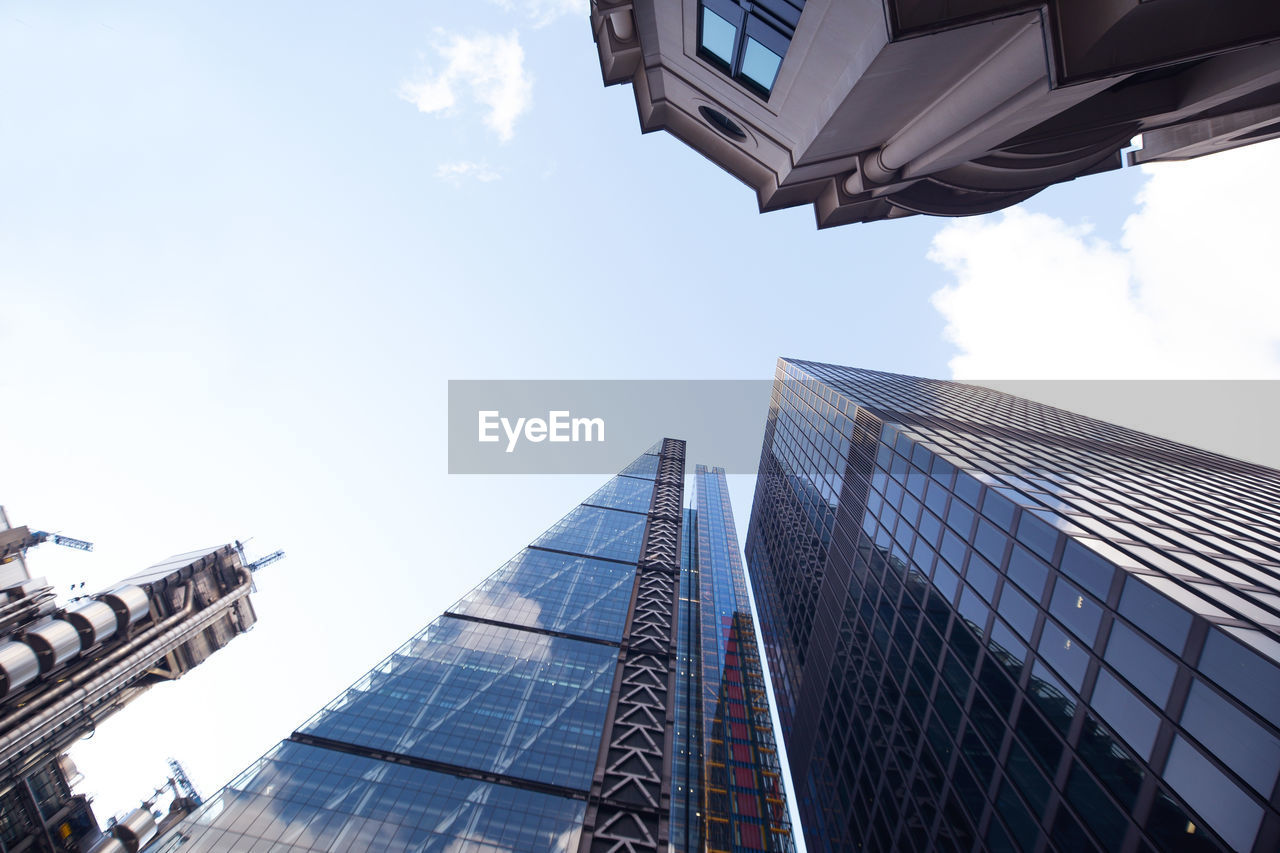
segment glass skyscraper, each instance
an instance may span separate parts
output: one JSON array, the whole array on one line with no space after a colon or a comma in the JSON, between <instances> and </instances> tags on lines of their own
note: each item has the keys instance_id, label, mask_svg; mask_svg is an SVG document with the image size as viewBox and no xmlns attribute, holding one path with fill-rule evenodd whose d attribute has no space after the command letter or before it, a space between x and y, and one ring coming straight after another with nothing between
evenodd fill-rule
<instances>
[{"instance_id":1,"label":"glass skyscraper","mask_svg":"<svg viewBox=\"0 0 1280 853\"><path fill-rule=\"evenodd\" d=\"M746 549L808 850L848 850L1276 851L1280 841L1280 473L979 387L783 359L774 387Z\"/></svg>"},{"instance_id":2,"label":"glass skyscraper","mask_svg":"<svg viewBox=\"0 0 1280 853\"><path fill-rule=\"evenodd\" d=\"M696 508L685 510L686 530L681 564L676 735L678 769L672 811L672 849L686 851L794 851L768 699L724 470L696 467Z\"/></svg>"},{"instance_id":3,"label":"glass skyscraper","mask_svg":"<svg viewBox=\"0 0 1280 853\"><path fill-rule=\"evenodd\" d=\"M684 511L684 443L669 438L645 453L220 791L160 843L158 850L315 850L510 851L685 850L685 840L706 832L727 850L789 850L790 837L755 643L745 603L745 585L722 474L699 470L698 508ZM707 647L717 650L714 664L703 659ZM678 621L701 611L703 623Z\"/></svg>"}]
</instances>

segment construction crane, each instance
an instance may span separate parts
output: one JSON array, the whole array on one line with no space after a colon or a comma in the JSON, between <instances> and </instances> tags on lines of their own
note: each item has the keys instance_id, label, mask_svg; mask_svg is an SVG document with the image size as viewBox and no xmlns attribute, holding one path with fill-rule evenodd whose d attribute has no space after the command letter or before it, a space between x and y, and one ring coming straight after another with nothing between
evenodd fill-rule
<instances>
[{"instance_id":1,"label":"construction crane","mask_svg":"<svg viewBox=\"0 0 1280 853\"><path fill-rule=\"evenodd\" d=\"M82 551L92 551L94 546L92 542L77 539L59 534L42 531L32 531L27 547L42 544L47 541L60 545Z\"/></svg>"},{"instance_id":2,"label":"construction crane","mask_svg":"<svg viewBox=\"0 0 1280 853\"><path fill-rule=\"evenodd\" d=\"M168 758L168 764L172 774L172 781L175 793L192 801L197 806L203 803L203 799L190 779L181 763L175 757Z\"/></svg>"},{"instance_id":3,"label":"construction crane","mask_svg":"<svg viewBox=\"0 0 1280 853\"><path fill-rule=\"evenodd\" d=\"M273 553L247 564L247 568L255 572L262 568L283 558L286 553L282 550L278 550Z\"/></svg>"},{"instance_id":4,"label":"construction crane","mask_svg":"<svg viewBox=\"0 0 1280 853\"><path fill-rule=\"evenodd\" d=\"M50 542L83 551L91 551L94 543L57 534L40 531L31 531L25 526L15 528L0 529L0 563L9 562L29 548L46 542Z\"/></svg>"}]
</instances>

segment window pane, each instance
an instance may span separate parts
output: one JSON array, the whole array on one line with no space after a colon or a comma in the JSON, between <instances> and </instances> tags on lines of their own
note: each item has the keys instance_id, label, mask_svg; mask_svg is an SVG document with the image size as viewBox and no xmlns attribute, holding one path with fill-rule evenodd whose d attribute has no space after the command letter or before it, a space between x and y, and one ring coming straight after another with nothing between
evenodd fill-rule
<instances>
[{"instance_id":1,"label":"window pane","mask_svg":"<svg viewBox=\"0 0 1280 853\"><path fill-rule=\"evenodd\" d=\"M1209 827L1236 850L1251 850L1264 810L1249 797L1182 737L1175 736L1164 774L1165 778L1179 795L1206 820Z\"/></svg>"},{"instance_id":2,"label":"window pane","mask_svg":"<svg viewBox=\"0 0 1280 853\"><path fill-rule=\"evenodd\" d=\"M1061 570L1101 600L1106 601L1114 570L1111 565L1088 549L1074 541L1068 541L1062 557Z\"/></svg>"},{"instance_id":3,"label":"window pane","mask_svg":"<svg viewBox=\"0 0 1280 853\"><path fill-rule=\"evenodd\" d=\"M985 516L998 524L1007 531L1011 529L1015 507L1011 501L994 491L989 490L986 494L983 504L982 511Z\"/></svg>"},{"instance_id":4,"label":"window pane","mask_svg":"<svg viewBox=\"0 0 1280 853\"><path fill-rule=\"evenodd\" d=\"M1161 851L1185 851L1185 853L1222 853L1222 848L1204 832L1190 816L1161 790L1157 795L1145 825L1146 830L1159 844ZM1144 853L1151 848L1143 848Z\"/></svg>"},{"instance_id":5,"label":"window pane","mask_svg":"<svg viewBox=\"0 0 1280 853\"><path fill-rule=\"evenodd\" d=\"M1096 638L1101 616L1101 609L1088 597L1072 584L1063 578L1059 578L1056 583L1051 602L1050 611L1055 616L1090 647Z\"/></svg>"},{"instance_id":6,"label":"window pane","mask_svg":"<svg viewBox=\"0 0 1280 853\"><path fill-rule=\"evenodd\" d=\"M1054 669L1078 691L1082 685L1089 660L1088 656L1078 641L1068 635L1051 621L1046 621L1042 633L1039 649L1040 654L1051 664Z\"/></svg>"},{"instance_id":7,"label":"window pane","mask_svg":"<svg viewBox=\"0 0 1280 853\"><path fill-rule=\"evenodd\" d=\"M781 62L781 57L752 38L748 38L743 56L742 74L758 84L767 91L771 90Z\"/></svg>"},{"instance_id":8,"label":"window pane","mask_svg":"<svg viewBox=\"0 0 1280 853\"><path fill-rule=\"evenodd\" d=\"M1181 608L1134 577L1130 577L1126 581L1119 608L1119 612L1178 655L1182 652L1192 620L1191 614Z\"/></svg>"},{"instance_id":9,"label":"window pane","mask_svg":"<svg viewBox=\"0 0 1280 853\"><path fill-rule=\"evenodd\" d=\"M1032 515L1029 511L1024 511L1018 524L1017 539L1028 546L1046 561L1052 560L1058 536L1057 532L1046 523Z\"/></svg>"},{"instance_id":10,"label":"window pane","mask_svg":"<svg viewBox=\"0 0 1280 853\"><path fill-rule=\"evenodd\" d=\"M1182 726L1265 797L1269 797L1280 768L1280 742L1229 703L1198 678L1193 684L1182 717Z\"/></svg>"},{"instance_id":11,"label":"window pane","mask_svg":"<svg viewBox=\"0 0 1280 853\"><path fill-rule=\"evenodd\" d=\"M1159 726L1159 717L1143 704L1117 679L1107 671L1101 670L1089 705L1144 758L1149 757Z\"/></svg>"},{"instance_id":12,"label":"window pane","mask_svg":"<svg viewBox=\"0 0 1280 853\"><path fill-rule=\"evenodd\" d=\"M999 612L1026 641L1031 639L1038 611L1030 601L1013 587L1006 584L1001 594Z\"/></svg>"},{"instance_id":13,"label":"window pane","mask_svg":"<svg viewBox=\"0 0 1280 853\"><path fill-rule=\"evenodd\" d=\"M1074 697L1060 681L1041 663L1037 662L1033 666L1029 692L1030 697L1064 736L1068 733L1076 707Z\"/></svg>"},{"instance_id":14,"label":"window pane","mask_svg":"<svg viewBox=\"0 0 1280 853\"><path fill-rule=\"evenodd\" d=\"M975 547L989 560L997 565L1002 562L1004 549L1008 540L1000 530L985 520L980 520L974 537Z\"/></svg>"},{"instance_id":15,"label":"window pane","mask_svg":"<svg viewBox=\"0 0 1280 853\"><path fill-rule=\"evenodd\" d=\"M1118 670L1122 675L1150 698L1158 706L1163 707L1167 700L1177 668L1176 664L1140 635L1117 620L1113 625L1104 659Z\"/></svg>"},{"instance_id":16,"label":"window pane","mask_svg":"<svg viewBox=\"0 0 1280 853\"><path fill-rule=\"evenodd\" d=\"M1077 812L1094 831L1107 849L1118 850L1122 847L1128 823L1119 810L1080 766L1076 764L1072 768L1067 785L1066 796ZM1085 847L1075 849L1089 849Z\"/></svg>"},{"instance_id":17,"label":"window pane","mask_svg":"<svg viewBox=\"0 0 1280 853\"><path fill-rule=\"evenodd\" d=\"M1217 630L1210 628L1198 668L1232 695L1247 704L1274 724L1280 726L1280 673L1277 668L1250 650Z\"/></svg>"},{"instance_id":18,"label":"window pane","mask_svg":"<svg viewBox=\"0 0 1280 853\"><path fill-rule=\"evenodd\" d=\"M703 6L702 35L702 47L727 63L732 64L734 43L736 38L736 27L731 23L707 8Z\"/></svg>"}]
</instances>

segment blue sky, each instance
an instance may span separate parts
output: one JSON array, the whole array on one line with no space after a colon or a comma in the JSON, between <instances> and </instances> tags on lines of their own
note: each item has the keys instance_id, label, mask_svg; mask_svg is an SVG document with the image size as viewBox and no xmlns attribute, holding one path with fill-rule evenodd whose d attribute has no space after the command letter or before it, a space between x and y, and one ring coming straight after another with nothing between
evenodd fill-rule
<instances>
[{"instance_id":1,"label":"blue sky","mask_svg":"<svg viewBox=\"0 0 1280 853\"><path fill-rule=\"evenodd\" d=\"M583 4L554 0L384 4L368 9L327 4L7 3L0 23L0 387L11 404L0 427L10 518L96 541L92 556L46 546L29 561L37 574L102 586L173 553L250 536L261 554L282 546L291 555L259 578L259 626L171 690L154 690L76 750L103 817L131 805L165 775L164 757L176 753L206 792L216 788L588 493L592 477L447 477L444 439L446 381L469 378L769 378L779 354L938 377L1280 376L1280 312L1269 250L1280 153L1274 145L1151 171L1128 169L1050 189L1012 213L959 222L920 218L817 232L808 207L760 216L750 190L666 134L640 135L630 87L603 88ZM750 478L734 478L740 533L745 534Z\"/></svg>"}]
</instances>

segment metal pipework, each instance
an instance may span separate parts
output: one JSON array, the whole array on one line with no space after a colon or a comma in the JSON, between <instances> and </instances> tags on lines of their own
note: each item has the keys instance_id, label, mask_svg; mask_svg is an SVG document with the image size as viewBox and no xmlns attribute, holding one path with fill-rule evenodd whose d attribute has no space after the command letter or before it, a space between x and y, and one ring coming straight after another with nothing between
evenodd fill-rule
<instances>
[{"instance_id":1,"label":"metal pipework","mask_svg":"<svg viewBox=\"0 0 1280 853\"><path fill-rule=\"evenodd\" d=\"M36 678L39 673L39 664L37 655L27 644L18 642L0 643L0 699L12 692L19 689Z\"/></svg>"},{"instance_id":2,"label":"metal pipework","mask_svg":"<svg viewBox=\"0 0 1280 853\"><path fill-rule=\"evenodd\" d=\"M150 599L145 591L134 585L124 585L101 595L100 599L112 609L116 615L121 633L148 614L150 607Z\"/></svg>"},{"instance_id":3,"label":"metal pipework","mask_svg":"<svg viewBox=\"0 0 1280 853\"><path fill-rule=\"evenodd\" d=\"M1042 78L1047 78L1039 19L1025 24L969 75L959 81L863 162L863 173L876 183L889 183L916 161L922 160L935 149L947 145L950 139L1010 102Z\"/></svg>"},{"instance_id":4,"label":"metal pipework","mask_svg":"<svg viewBox=\"0 0 1280 853\"><path fill-rule=\"evenodd\" d=\"M151 812L145 808L138 808L113 828L113 835L122 842L129 853L135 853L151 841L157 833L157 824Z\"/></svg>"},{"instance_id":5,"label":"metal pipework","mask_svg":"<svg viewBox=\"0 0 1280 853\"><path fill-rule=\"evenodd\" d=\"M68 609L65 614L66 621L73 625L80 634L83 647L87 649L116 635L120 630L116 612L105 602L98 600L79 603L74 609Z\"/></svg>"},{"instance_id":6,"label":"metal pipework","mask_svg":"<svg viewBox=\"0 0 1280 853\"><path fill-rule=\"evenodd\" d=\"M29 647L38 663L37 675L43 675L93 646L114 636L124 636L130 627L149 613L150 601L145 591L135 585L126 585L101 595L99 599L84 601L67 610L62 617L27 630L17 644ZM7 647L6 655L0 657L0 701L32 681L19 661L27 658L19 649ZM35 602L23 599L8 606L23 605L34 606Z\"/></svg>"},{"instance_id":7,"label":"metal pipework","mask_svg":"<svg viewBox=\"0 0 1280 853\"><path fill-rule=\"evenodd\" d=\"M176 624L192 612L194 607L193 586L189 581L184 588L184 607L164 620L141 633L129 643L107 655L45 694L35 697L32 701L0 720L0 731L5 731L39 709L83 683L104 668L111 665L129 653L130 649L140 643L147 642L168 627Z\"/></svg>"},{"instance_id":8,"label":"metal pipework","mask_svg":"<svg viewBox=\"0 0 1280 853\"><path fill-rule=\"evenodd\" d=\"M78 720L93 720L93 713L144 675L161 658L225 615L227 610L250 592L249 572L244 571L241 584L200 612L193 614L194 602L188 583L187 602L183 609L130 643L127 647L94 665L93 673L109 665L112 670L93 677L89 671L79 674L57 690L41 698L41 705L54 704L37 713L35 708L23 708L8 717L0 726L6 728L15 723L21 723L0 738L0 775L8 774L45 741L55 737ZM148 643L143 637L156 637ZM176 624L185 619L185 624Z\"/></svg>"},{"instance_id":9,"label":"metal pipework","mask_svg":"<svg viewBox=\"0 0 1280 853\"><path fill-rule=\"evenodd\" d=\"M79 633L71 623L61 619L56 619L26 631L22 640L35 651L39 662L41 674L47 673L54 668L78 655L82 648Z\"/></svg>"}]
</instances>

